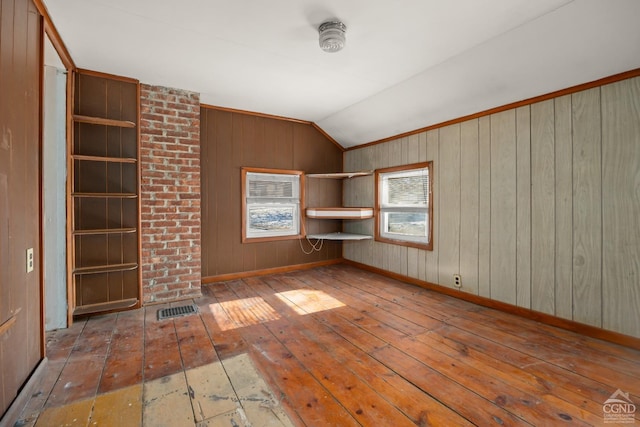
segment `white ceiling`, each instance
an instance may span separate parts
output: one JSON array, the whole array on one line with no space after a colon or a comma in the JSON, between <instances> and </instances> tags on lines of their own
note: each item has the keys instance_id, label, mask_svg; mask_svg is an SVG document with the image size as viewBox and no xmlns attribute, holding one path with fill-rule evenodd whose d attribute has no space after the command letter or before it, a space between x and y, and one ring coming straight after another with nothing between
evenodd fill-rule
<instances>
[{"instance_id":1,"label":"white ceiling","mask_svg":"<svg viewBox=\"0 0 640 427\"><path fill-rule=\"evenodd\" d=\"M202 103L312 121L347 148L640 67L640 0L285 0L43 0L77 67L136 78L142 82L200 92ZM319 49L317 27L326 20L338 18L347 25L346 49L337 53L324 53Z\"/></svg>"}]
</instances>

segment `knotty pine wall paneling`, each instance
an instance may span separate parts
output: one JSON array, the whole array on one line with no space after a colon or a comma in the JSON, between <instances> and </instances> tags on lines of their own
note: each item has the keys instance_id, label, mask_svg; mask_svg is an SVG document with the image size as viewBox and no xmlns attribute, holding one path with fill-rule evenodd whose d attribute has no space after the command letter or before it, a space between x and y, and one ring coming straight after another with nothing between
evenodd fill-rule
<instances>
[{"instance_id":1,"label":"knotty pine wall paneling","mask_svg":"<svg viewBox=\"0 0 640 427\"><path fill-rule=\"evenodd\" d=\"M201 112L202 243L202 277L205 282L217 276L337 259L341 257L341 242L325 242L322 251L307 255L303 253L298 239L242 244L241 239L241 167L299 170L309 173L336 172L342 171L342 151L334 144L309 124L207 107L202 107ZM342 187L338 180L307 179L306 195L311 198L307 201L317 206L340 205L342 196ZM339 230L340 222L332 221L307 220L308 232L326 232ZM303 242L305 249L309 249L308 243Z\"/></svg>"},{"instance_id":2,"label":"knotty pine wall paneling","mask_svg":"<svg viewBox=\"0 0 640 427\"><path fill-rule=\"evenodd\" d=\"M345 244L344 258L368 265L447 287L453 287L453 273L462 274L462 291L635 337L640 337L640 238L640 77L627 79L490 114L394 140L345 151L345 170L384 168L399 158L409 164L417 151L433 161L434 251L409 249L400 262L386 258L403 254L389 244L372 241ZM344 192L345 203L374 203L374 193L360 194L358 185L346 185Z\"/></svg>"}]
</instances>

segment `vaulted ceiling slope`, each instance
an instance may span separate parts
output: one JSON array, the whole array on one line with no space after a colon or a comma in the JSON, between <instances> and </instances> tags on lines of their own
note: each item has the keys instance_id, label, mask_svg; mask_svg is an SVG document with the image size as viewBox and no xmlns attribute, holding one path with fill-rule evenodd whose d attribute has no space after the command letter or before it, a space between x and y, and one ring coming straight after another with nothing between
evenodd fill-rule
<instances>
[{"instance_id":1,"label":"vaulted ceiling slope","mask_svg":"<svg viewBox=\"0 0 640 427\"><path fill-rule=\"evenodd\" d=\"M640 0L272 0L44 0L53 20L78 67L136 78L143 82L200 92L202 103L313 121L343 146L348 148L640 67ZM319 50L317 28L323 21L337 18L347 25L346 49L335 54Z\"/></svg>"}]
</instances>

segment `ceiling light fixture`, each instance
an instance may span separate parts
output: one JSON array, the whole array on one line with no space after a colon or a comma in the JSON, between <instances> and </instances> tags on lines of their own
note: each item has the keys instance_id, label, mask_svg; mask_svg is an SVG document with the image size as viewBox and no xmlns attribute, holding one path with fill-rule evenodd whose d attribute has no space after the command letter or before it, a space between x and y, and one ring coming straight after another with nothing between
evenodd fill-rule
<instances>
[{"instance_id":1,"label":"ceiling light fixture","mask_svg":"<svg viewBox=\"0 0 640 427\"><path fill-rule=\"evenodd\" d=\"M341 21L330 21L322 23L319 27L319 45L323 51L332 53L340 51L345 46L345 37L346 27Z\"/></svg>"}]
</instances>

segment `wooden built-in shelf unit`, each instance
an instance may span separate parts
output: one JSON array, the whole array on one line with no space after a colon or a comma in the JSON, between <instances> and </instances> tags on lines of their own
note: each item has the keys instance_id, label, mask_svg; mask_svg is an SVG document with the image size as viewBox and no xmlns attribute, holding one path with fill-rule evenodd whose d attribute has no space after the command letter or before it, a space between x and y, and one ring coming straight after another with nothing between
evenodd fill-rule
<instances>
[{"instance_id":1,"label":"wooden built-in shelf unit","mask_svg":"<svg viewBox=\"0 0 640 427\"><path fill-rule=\"evenodd\" d=\"M139 135L137 127L139 114L139 86L137 81L90 73L79 72L74 75L73 142L70 148L70 195L71 199L70 238L70 259L71 271L70 308L72 316L139 307L141 299L140 281L139 188Z\"/></svg>"},{"instance_id":2,"label":"wooden built-in shelf unit","mask_svg":"<svg viewBox=\"0 0 640 427\"><path fill-rule=\"evenodd\" d=\"M373 208L369 207L341 207L308 207L305 213L306 219L315 219L320 220L325 219L330 220L334 219L343 220L359 220L373 218ZM373 236L350 233L335 232L331 233L316 233L308 234L307 237L311 239L328 240L362 240L371 239ZM320 173L306 174L306 178L329 179L349 179L373 175L373 171L360 171L358 172Z\"/></svg>"}]
</instances>

